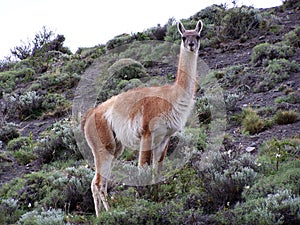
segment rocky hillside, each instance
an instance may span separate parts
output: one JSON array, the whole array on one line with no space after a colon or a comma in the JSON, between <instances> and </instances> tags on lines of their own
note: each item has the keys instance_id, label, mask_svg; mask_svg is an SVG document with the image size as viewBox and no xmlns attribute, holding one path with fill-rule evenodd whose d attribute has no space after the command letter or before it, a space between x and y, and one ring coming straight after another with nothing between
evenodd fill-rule
<instances>
[{"instance_id":1,"label":"rocky hillside","mask_svg":"<svg viewBox=\"0 0 300 225\"><path fill-rule=\"evenodd\" d=\"M266 9L256 9L249 7L236 7L229 9L221 5L214 5L200 11L189 18L183 20L184 26L193 28L198 20L202 18L204 25L199 57L209 69L199 78L194 115L184 132L172 138L169 148L169 156L178 147L181 140L192 153L185 165L178 167L157 185L134 186L112 180L109 184L108 196L112 210L101 214L99 218L95 218L90 185L94 173L88 155L83 155L78 142L77 118L72 116L83 112L94 104L102 102L114 95L135 87L159 85L173 82L176 75L176 64L166 57L166 52L177 54L180 41L175 22L171 19L166 25L151 28L131 35L123 34L102 45L91 48L80 48L74 55L64 45L65 37L43 28L28 45L18 46L12 49L12 54L19 60L15 61L7 59L0 62L0 184L0 224L195 224L298 224L300 220L300 115L300 2L296 0L286 0L281 7ZM127 148L119 161L135 164L138 153ZM101 73L105 61L109 66L110 73ZM211 144L214 134L219 134L218 145ZM210 98L217 96L222 104L216 106ZM219 121L216 115L218 111L224 112ZM220 132L212 133L215 125ZM208 83L217 89L207 88ZM214 95L214 89L222 96ZM211 161L204 161L208 155ZM190 146L191 138L194 145Z\"/></svg>"}]
</instances>

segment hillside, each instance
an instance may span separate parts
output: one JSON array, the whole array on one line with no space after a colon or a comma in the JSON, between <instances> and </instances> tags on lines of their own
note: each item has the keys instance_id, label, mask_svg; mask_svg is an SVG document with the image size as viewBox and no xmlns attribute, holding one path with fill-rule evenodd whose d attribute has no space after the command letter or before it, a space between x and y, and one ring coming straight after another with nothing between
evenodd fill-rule
<instances>
[{"instance_id":1,"label":"hillside","mask_svg":"<svg viewBox=\"0 0 300 225\"><path fill-rule=\"evenodd\" d=\"M109 183L109 202L112 208L111 212L103 212L99 218L94 218L94 208L90 185L94 173L90 159L91 153L82 149L77 115L83 113L86 109L119 93L140 86L160 85L173 82L176 74L178 47L180 40L175 23L171 18L166 25L150 28L140 33L119 35L105 44L89 48L80 48L74 55L63 45L65 37L44 29L36 35L30 46L23 45L13 48L13 54L20 60L16 61L5 60L0 62L0 185L0 224L188 224L300 224L300 65L300 2L296 0L286 0L281 7L266 9L256 9L249 7L237 7L229 9L223 6L213 5L182 21L186 27L194 27L198 20L202 19L204 23L199 57L203 65L195 100L195 117L191 118L186 130L172 138L169 148L169 157L182 142L192 153L185 164L174 169L158 185L134 186L115 180ZM126 149L120 160L126 165L136 161L137 152ZM214 103L214 98L218 98L218 103Z\"/></svg>"}]
</instances>

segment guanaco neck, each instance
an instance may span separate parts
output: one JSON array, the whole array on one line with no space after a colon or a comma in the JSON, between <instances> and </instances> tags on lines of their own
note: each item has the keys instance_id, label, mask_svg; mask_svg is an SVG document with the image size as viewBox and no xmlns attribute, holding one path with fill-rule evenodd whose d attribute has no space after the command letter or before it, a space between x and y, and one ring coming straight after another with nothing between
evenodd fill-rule
<instances>
[{"instance_id":1,"label":"guanaco neck","mask_svg":"<svg viewBox=\"0 0 300 225\"><path fill-rule=\"evenodd\" d=\"M183 89L186 93L187 95L192 97L194 94L195 85L197 73L197 60L198 52L192 52L185 48L185 47L181 46L180 49L180 53L178 67L176 78L174 85L179 87Z\"/></svg>"}]
</instances>

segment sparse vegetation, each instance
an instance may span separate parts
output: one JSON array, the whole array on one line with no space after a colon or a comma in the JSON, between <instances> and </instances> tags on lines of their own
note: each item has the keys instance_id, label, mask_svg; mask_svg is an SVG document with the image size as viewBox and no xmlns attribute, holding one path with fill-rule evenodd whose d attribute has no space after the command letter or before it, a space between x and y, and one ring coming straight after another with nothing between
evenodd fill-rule
<instances>
[{"instance_id":1,"label":"sparse vegetation","mask_svg":"<svg viewBox=\"0 0 300 225\"><path fill-rule=\"evenodd\" d=\"M251 108L246 108L248 109L244 109L241 116L241 122L243 129L243 131L248 133L252 135L260 132L264 130L266 125L266 124L263 119L259 116L257 112Z\"/></svg>"},{"instance_id":2,"label":"sparse vegetation","mask_svg":"<svg viewBox=\"0 0 300 225\"><path fill-rule=\"evenodd\" d=\"M275 122L280 125L289 124L293 123L297 120L298 116L298 114L294 111L290 110L292 111L278 111L276 114L275 118Z\"/></svg>"}]
</instances>

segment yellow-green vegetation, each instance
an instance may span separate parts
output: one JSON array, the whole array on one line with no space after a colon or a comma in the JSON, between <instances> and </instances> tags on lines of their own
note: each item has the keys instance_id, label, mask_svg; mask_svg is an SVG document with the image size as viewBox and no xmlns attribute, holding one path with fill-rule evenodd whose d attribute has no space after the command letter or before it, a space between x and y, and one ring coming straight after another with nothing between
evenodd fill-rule
<instances>
[{"instance_id":1,"label":"yellow-green vegetation","mask_svg":"<svg viewBox=\"0 0 300 225\"><path fill-rule=\"evenodd\" d=\"M11 152L11 154L15 157L19 164L25 165L31 162L36 159L36 157L33 151L34 149L34 141L31 133L29 137L20 137L10 140L7 145L7 150Z\"/></svg>"},{"instance_id":2,"label":"yellow-green vegetation","mask_svg":"<svg viewBox=\"0 0 300 225\"><path fill-rule=\"evenodd\" d=\"M288 111L286 110L281 110L277 112L275 116L275 122L280 125L289 124L296 122L297 118L298 118L298 114L293 110Z\"/></svg>"},{"instance_id":3,"label":"yellow-green vegetation","mask_svg":"<svg viewBox=\"0 0 300 225\"><path fill-rule=\"evenodd\" d=\"M251 135L254 134L258 133L264 130L266 126L266 122L261 118L255 110L249 107L250 108L243 109L243 111L241 117L242 117L241 120L242 127L244 132L251 134Z\"/></svg>"},{"instance_id":4,"label":"yellow-green vegetation","mask_svg":"<svg viewBox=\"0 0 300 225\"><path fill-rule=\"evenodd\" d=\"M295 52L295 48L299 47L300 40L299 36L300 30L299 26L293 30L283 36L283 40L282 41L275 44L266 43L262 43L254 47L252 53L251 58L251 62L254 64L259 65L263 63L266 63L266 61L276 59L283 59L281 58L287 59L293 56Z\"/></svg>"},{"instance_id":5,"label":"yellow-green vegetation","mask_svg":"<svg viewBox=\"0 0 300 225\"><path fill-rule=\"evenodd\" d=\"M263 163L269 163L273 166L274 170L278 171L281 163L289 161L289 159L295 159L299 158L299 143L297 143L297 139L277 140L279 139L274 138L273 139L268 141L261 147L260 156L259 160ZM269 164L267 167L270 171L271 168L271 174L272 172L272 168Z\"/></svg>"},{"instance_id":6,"label":"yellow-green vegetation","mask_svg":"<svg viewBox=\"0 0 300 225\"><path fill-rule=\"evenodd\" d=\"M262 43L254 47L253 50L251 57L251 62L253 63L257 63L261 64L262 63L266 60L271 60L277 58L288 58L294 55L293 47L292 49L290 46L280 43L275 45L275 44L266 43Z\"/></svg>"}]
</instances>

